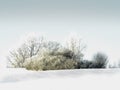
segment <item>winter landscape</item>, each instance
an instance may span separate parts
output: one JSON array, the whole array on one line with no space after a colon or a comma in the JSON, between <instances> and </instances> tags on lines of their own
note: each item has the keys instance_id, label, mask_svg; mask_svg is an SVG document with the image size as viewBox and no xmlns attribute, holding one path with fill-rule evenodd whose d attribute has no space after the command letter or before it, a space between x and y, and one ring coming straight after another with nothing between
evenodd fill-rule
<instances>
[{"instance_id":1,"label":"winter landscape","mask_svg":"<svg viewBox=\"0 0 120 90\"><path fill-rule=\"evenodd\" d=\"M119 86L120 76L120 22L120 9L119 0L0 0L0 90L120 90L120 84Z\"/></svg>"}]
</instances>

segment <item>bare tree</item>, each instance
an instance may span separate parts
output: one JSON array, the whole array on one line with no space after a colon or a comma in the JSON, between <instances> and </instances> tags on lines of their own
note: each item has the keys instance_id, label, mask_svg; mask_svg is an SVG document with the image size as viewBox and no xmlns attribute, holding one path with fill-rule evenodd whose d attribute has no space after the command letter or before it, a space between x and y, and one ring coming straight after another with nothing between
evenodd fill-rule
<instances>
[{"instance_id":1,"label":"bare tree","mask_svg":"<svg viewBox=\"0 0 120 90\"><path fill-rule=\"evenodd\" d=\"M61 44L55 41L49 41L45 43L45 48L49 50L51 52L57 51L62 47Z\"/></svg>"},{"instance_id":2,"label":"bare tree","mask_svg":"<svg viewBox=\"0 0 120 90\"><path fill-rule=\"evenodd\" d=\"M59 50L62 46L61 47L60 43L53 41L55 42L51 41L47 41L43 39L45 38L41 37L37 37L39 38L34 37L32 38L31 38L27 40L21 45L22 46L17 49L18 50L10 51L10 54L7 58L9 63L8 64L13 66L11 67L23 68L24 66L24 62L25 64L26 60L31 60L32 58L33 57L37 55L39 55L39 56L43 54L44 51L42 50L46 50L53 53L54 52Z\"/></svg>"},{"instance_id":3,"label":"bare tree","mask_svg":"<svg viewBox=\"0 0 120 90\"><path fill-rule=\"evenodd\" d=\"M26 59L29 58L30 58L38 54L41 48L42 49L44 47L45 43L43 37L37 38L33 38L35 37L32 38L28 40L23 44L21 45L22 46L17 49L18 50L10 51L10 55L7 57L9 64L10 64L14 67L24 67L24 65L23 65Z\"/></svg>"},{"instance_id":4,"label":"bare tree","mask_svg":"<svg viewBox=\"0 0 120 90\"><path fill-rule=\"evenodd\" d=\"M67 41L67 49L71 50L74 54L73 57L74 60L78 60L78 61L82 60L82 59L84 55L83 54L83 50L87 47L82 43L81 39L77 38L77 39L73 37L71 38Z\"/></svg>"}]
</instances>

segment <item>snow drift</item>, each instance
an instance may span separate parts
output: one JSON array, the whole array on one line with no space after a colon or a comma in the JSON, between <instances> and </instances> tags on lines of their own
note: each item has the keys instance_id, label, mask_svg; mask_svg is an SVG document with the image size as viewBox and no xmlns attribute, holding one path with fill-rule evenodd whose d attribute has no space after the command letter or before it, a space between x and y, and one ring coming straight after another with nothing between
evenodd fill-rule
<instances>
[{"instance_id":1,"label":"snow drift","mask_svg":"<svg viewBox=\"0 0 120 90\"><path fill-rule=\"evenodd\" d=\"M50 71L37 71L39 72L33 71L28 71L24 69L3 69L5 70L0 70L0 89L3 90L25 90L23 89L30 90L66 90L81 90L79 89L88 90L120 90L119 84L120 78L120 69L90 69L92 70L88 69L72 70L68 70Z\"/></svg>"}]
</instances>

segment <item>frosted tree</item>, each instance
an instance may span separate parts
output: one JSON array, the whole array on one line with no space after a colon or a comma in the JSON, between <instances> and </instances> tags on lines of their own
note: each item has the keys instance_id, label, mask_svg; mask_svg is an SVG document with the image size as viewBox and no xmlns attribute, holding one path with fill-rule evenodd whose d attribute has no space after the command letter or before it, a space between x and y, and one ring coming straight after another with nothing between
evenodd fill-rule
<instances>
[{"instance_id":1,"label":"frosted tree","mask_svg":"<svg viewBox=\"0 0 120 90\"><path fill-rule=\"evenodd\" d=\"M84 55L83 56L83 51L86 47L82 42L82 40L76 35L73 35L69 36L69 37L66 42L66 48L70 50L74 53L73 59L78 60L78 61L81 60L82 60L82 59Z\"/></svg>"},{"instance_id":2,"label":"frosted tree","mask_svg":"<svg viewBox=\"0 0 120 90\"><path fill-rule=\"evenodd\" d=\"M34 37L30 38L32 37L29 38L18 48L12 51L10 51L10 53L8 57L7 57L9 64L13 66L14 67L23 67L23 65L26 59L29 58L30 58L38 54L41 49L43 48L45 43L43 37L35 38L37 37Z\"/></svg>"}]
</instances>

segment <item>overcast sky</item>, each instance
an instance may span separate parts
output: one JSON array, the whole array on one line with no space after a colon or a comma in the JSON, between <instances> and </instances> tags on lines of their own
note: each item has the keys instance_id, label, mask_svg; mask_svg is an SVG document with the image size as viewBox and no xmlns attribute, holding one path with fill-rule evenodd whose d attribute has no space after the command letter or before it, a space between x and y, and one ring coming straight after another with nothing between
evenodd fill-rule
<instances>
[{"instance_id":1,"label":"overcast sky","mask_svg":"<svg viewBox=\"0 0 120 90\"><path fill-rule=\"evenodd\" d=\"M1 41L0 50L0 55L1 53L0 59L3 60L5 59L4 56L9 49L10 48L14 46L14 42L16 44L22 36L27 35L25 34L33 32L40 33L44 33L46 37L52 40L54 39L58 41L61 41L67 36L71 33L77 33L83 40L87 46L86 51L86 58L90 59L92 55L98 51L104 52L105 53L109 56L110 60L115 61L120 59L120 41L119 43L120 35L120 0L0 0L0 43Z\"/></svg>"}]
</instances>

